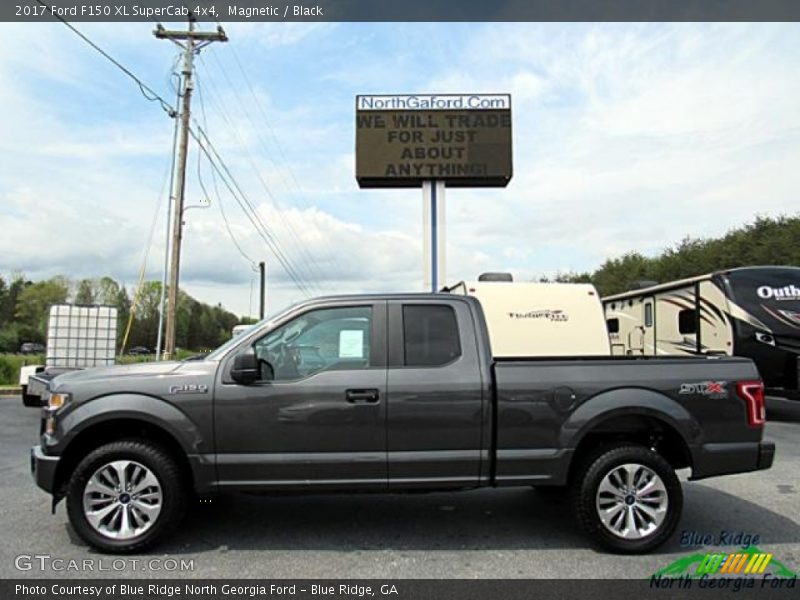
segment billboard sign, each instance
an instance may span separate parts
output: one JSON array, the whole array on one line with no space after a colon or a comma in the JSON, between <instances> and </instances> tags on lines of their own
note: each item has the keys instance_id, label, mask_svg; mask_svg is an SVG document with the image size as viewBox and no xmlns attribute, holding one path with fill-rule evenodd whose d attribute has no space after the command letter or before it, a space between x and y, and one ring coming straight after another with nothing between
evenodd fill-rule
<instances>
[{"instance_id":1,"label":"billboard sign","mask_svg":"<svg viewBox=\"0 0 800 600\"><path fill-rule=\"evenodd\" d=\"M505 187L512 177L512 148L511 99L509 94L412 94L408 95L361 95L356 97L356 178L360 187L420 187L423 181L436 180L444 181L448 187Z\"/></svg>"}]
</instances>

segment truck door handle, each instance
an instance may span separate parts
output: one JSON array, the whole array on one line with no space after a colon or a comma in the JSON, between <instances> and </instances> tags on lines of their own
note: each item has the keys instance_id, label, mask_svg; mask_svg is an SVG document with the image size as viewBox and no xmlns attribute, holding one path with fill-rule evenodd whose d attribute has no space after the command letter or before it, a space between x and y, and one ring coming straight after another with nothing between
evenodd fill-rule
<instances>
[{"instance_id":1,"label":"truck door handle","mask_svg":"<svg viewBox=\"0 0 800 600\"><path fill-rule=\"evenodd\" d=\"M376 389L351 389L346 391L346 397L348 402L353 403L377 403L379 400L379 391Z\"/></svg>"}]
</instances>

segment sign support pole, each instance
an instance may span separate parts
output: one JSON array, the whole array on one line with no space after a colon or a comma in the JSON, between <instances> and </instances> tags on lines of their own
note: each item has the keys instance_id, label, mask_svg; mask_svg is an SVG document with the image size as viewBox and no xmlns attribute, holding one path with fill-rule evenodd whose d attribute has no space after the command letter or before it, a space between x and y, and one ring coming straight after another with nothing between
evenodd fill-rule
<instances>
[{"instance_id":1,"label":"sign support pole","mask_svg":"<svg viewBox=\"0 0 800 600\"><path fill-rule=\"evenodd\" d=\"M445 181L427 180L422 182L423 200L423 254L424 290L436 293L446 279L445 196Z\"/></svg>"}]
</instances>

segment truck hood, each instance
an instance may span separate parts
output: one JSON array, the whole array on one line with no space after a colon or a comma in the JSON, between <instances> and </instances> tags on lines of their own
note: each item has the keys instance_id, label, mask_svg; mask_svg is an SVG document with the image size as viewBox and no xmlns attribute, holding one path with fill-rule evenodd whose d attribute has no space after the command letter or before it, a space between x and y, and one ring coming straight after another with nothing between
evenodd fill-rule
<instances>
[{"instance_id":1,"label":"truck hood","mask_svg":"<svg viewBox=\"0 0 800 600\"><path fill-rule=\"evenodd\" d=\"M163 362L137 363L125 365L117 365L106 367L97 367L72 371L56 376L51 383L51 389L55 390L66 384L66 386L110 379L117 380L133 377L167 375L179 369L184 363L176 361L167 361Z\"/></svg>"}]
</instances>

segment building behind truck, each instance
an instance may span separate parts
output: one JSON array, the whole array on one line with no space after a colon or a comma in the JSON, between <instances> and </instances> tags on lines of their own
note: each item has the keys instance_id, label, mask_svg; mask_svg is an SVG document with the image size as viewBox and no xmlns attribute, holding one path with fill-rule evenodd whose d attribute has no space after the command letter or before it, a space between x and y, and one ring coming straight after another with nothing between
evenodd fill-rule
<instances>
[{"instance_id":1,"label":"building behind truck","mask_svg":"<svg viewBox=\"0 0 800 600\"><path fill-rule=\"evenodd\" d=\"M727 270L662 284L654 285L602 298L613 355L733 355L751 358L757 365L768 391L797 399L800 381L800 268L788 266L755 266Z\"/></svg>"}]
</instances>

